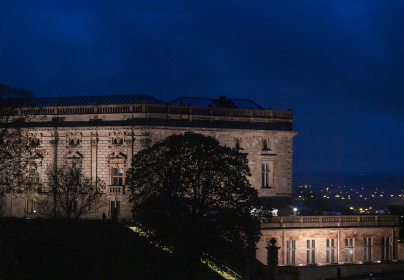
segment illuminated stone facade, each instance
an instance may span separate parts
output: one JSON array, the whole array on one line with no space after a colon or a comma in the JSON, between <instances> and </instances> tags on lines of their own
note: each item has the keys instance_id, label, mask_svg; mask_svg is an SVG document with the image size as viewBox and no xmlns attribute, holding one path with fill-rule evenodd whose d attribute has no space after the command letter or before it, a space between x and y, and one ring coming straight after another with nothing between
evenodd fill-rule
<instances>
[{"instance_id":1,"label":"illuminated stone facade","mask_svg":"<svg viewBox=\"0 0 404 280\"><path fill-rule=\"evenodd\" d=\"M273 217L271 221L264 221L262 225L261 238L257 245L257 259L263 263L267 264L267 248L269 242L273 237L277 241L276 245L280 247L278 259L280 265L303 266L314 264L318 265L376 263L397 260L401 257L398 244L400 225L399 216L382 215L378 216L364 215L354 215L352 216L283 216Z\"/></svg>"},{"instance_id":2,"label":"illuminated stone facade","mask_svg":"<svg viewBox=\"0 0 404 280\"><path fill-rule=\"evenodd\" d=\"M250 100L191 98L179 98L169 103L164 103L150 96L128 96L93 97L47 98L34 99L34 107L27 106L26 113L35 117L24 125L40 141L40 145L46 152L43 158L37 159L40 171L40 181L45 182L44 171L47 166L55 162L62 164L74 161L79 163L85 175L95 178L97 176L108 185L109 206L92 215L88 218L101 218L102 213L111 214L111 205L119 206L119 219L131 220L131 206L128 200L131 191L124 189L125 172L130 166L132 156L141 150L170 135L190 131L214 137L223 145L236 148L247 155L252 174L250 181L253 187L257 189L261 197L272 199L276 206L276 200L286 204L292 193L292 176L293 138L297 133L293 131L293 119L291 110L286 111L266 110ZM21 216L29 214L34 209L23 196L16 197L10 194L5 200L4 216Z\"/></svg>"}]
</instances>

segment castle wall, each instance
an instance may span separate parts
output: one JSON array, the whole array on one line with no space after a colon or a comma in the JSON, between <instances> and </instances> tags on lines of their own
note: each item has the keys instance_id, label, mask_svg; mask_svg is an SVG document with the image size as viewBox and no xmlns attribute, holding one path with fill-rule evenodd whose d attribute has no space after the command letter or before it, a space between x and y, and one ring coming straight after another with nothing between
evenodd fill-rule
<instances>
[{"instance_id":1,"label":"castle wall","mask_svg":"<svg viewBox=\"0 0 404 280\"><path fill-rule=\"evenodd\" d=\"M130 190L126 190L123 186L115 186L112 181L111 174L111 167L123 168L123 175L129 167L132 155L149 146L173 134L184 133L188 131L199 133L216 138L223 145L234 148L238 145L240 152L247 154L252 175L249 179L253 187L257 189L260 197L277 198L291 198L292 192L292 176L293 138L297 133L287 129L280 129L275 126L271 129L274 120L267 118L224 117L182 114L170 115L155 113L149 114L110 113L106 114L69 114L53 116L49 115L38 116L26 125L27 129L40 140L41 148L45 150L44 158L39 162L41 171L40 178L42 183L46 183L46 167L56 162L59 166L74 160L80 162L84 175L94 178L99 177L108 187L108 196L110 201L120 201L120 219L131 220L131 205L129 201ZM112 214L110 205L86 217L91 218L101 218L103 211L108 216ZM263 185L262 163L268 164L269 181L267 185ZM114 137L123 141L113 144ZM278 122L287 124L291 121L287 119ZM116 109L111 106L103 111Z\"/></svg>"},{"instance_id":2,"label":"castle wall","mask_svg":"<svg viewBox=\"0 0 404 280\"><path fill-rule=\"evenodd\" d=\"M280 247L278 259L280 265L293 265L292 256L292 250L295 255L294 266L314 264L321 265L342 263L355 263L376 262L396 260L400 259L398 246L399 228L398 217L388 216L381 216L371 224L368 222L357 222L357 226L345 226L341 223L332 227L327 226L320 222L316 224L307 225L303 224L299 225L297 224L292 228L288 228L285 223L271 228L271 223L264 224L261 231L262 235L257 245L257 259L266 265L267 262L267 247L271 239L275 238L276 242L276 246ZM314 249L314 253L315 257L313 263L308 262L307 255L308 249L312 255L311 249ZM369 248L370 252L369 258L365 259L364 247ZM352 252L352 259L346 259L346 253ZM334 261L331 261L331 249L334 248ZM346 247L346 239L352 239L352 244L348 243ZM366 245L365 238L370 238L370 243ZM366 220L375 216L362 216ZM334 244L327 243L327 240L334 240ZM382 226L383 223L390 224L389 226ZM337 217L343 220L345 216ZM354 216L360 220L361 216ZM329 257L327 261L327 248ZM345 250L352 247L352 250ZM289 252L289 262L288 259L288 250ZM314 240L314 247L312 241L312 240Z\"/></svg>"}]
</instances>

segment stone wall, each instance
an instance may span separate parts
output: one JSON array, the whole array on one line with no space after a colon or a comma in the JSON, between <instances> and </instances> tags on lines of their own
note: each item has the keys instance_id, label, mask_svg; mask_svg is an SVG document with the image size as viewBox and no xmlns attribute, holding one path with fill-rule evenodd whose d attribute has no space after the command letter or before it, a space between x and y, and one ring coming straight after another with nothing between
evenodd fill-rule
<instances>
[{"instance_id":1,"label":"stone wall","mask_svg":"<svg viewBox=\"0 0 404 280\"><path fill-rule=\"evenodd\" d=\"M216 138L223 145L234 148L236 144L236 138L240 143L240 152L247 154L252 175L249 179L253 187L257 189L261 197L276 198L290 198L292 194L292 177L293 137L297 134L290 130L278 130L256 129L255 123L266 122L271 125L272 120L263 118L255 120L251 118L233 118L209 117L212 128L195 127L195 119L203 119L203 116L177 115L173 116L145 114L138 114L135 118L137 122L144 120L145 124L150 119L157 120L165 118L171 119L178 118L191 126L183 126L127 125L130 118L134 119L134 114L101 114L92 115L80 114L58 115L57 118L45 115L38 117L26 126L29 132L35 134L41 143L41 147L45 152L43 159L36 161L40 166L41 182L46 184L45 169L56 161L59 166L73 161L79 162L85 175L94 178L98 177L108 186L112 186L111 175L111 167L123 168L124 172L129 168L132 155L154 143L171 135L191 131ZM120 201L120 218L131 220L131 206L129 202L129 191L122 188L108 188L109 201ZM270 163L270 188L262 188L262 162ZM109 206L87 217L100 218L104 211L108 217L112 212ZM112 143L112 137L120 137L123 141L117 144ZM239 128L234 124L235 120L245 124L244 128ZM13 212L13 216L21 216L21 213ZM267 148L263 144L263 140L267 140ZM290 123L291 119L287 119L283 122ZM10 211L3 214L12 216ZM214 122L222 123L216 126Z\"/></svg>"},{"instance_id":2,"label":"stone wall","mask_svg":"<svg viewBox=\"0 0 404 280\"><path fill-rule=\"evenodd\" d=\"M279 276L278 279L287 280L313 280L334 279L338 279L338 269L340 272L341 278L348 277L353 277L349 279L356 279L355 276L359 279L404 279L404 264L401 260L397 262L362 264L348 264L338 265L316 266L304 266L296 267L286 266L278 267ZM385 276L383 278L379 275Z\"/></svg>"},{"instance_id":3,"label":"stone wall","mask_svg":"<svg viewBox=\"0 0 404 280\"><path fill-rule=\"evenodd\" d=\"M296 244L296 265L307 265L307 240L315 240L315 264L326 264L326 239L335 239L335 263L345 263L345 238L353 238L353 263L364 262L364 237L370 237L372 241L371 252L371 261L374 262L382 261L382 237L390 237L390 247L389 260L396 260L399 258L398 251L398 244L397 240L399 235L399 227L366 227L344 228L323 228L271 229L262 229L262 235L260 240L257 245L257 259L266 265L267 251L265 248L271 238L275 238L279 248L279 265L287 265L287 240L295 240Z\"/></svg>"}]
</instances>

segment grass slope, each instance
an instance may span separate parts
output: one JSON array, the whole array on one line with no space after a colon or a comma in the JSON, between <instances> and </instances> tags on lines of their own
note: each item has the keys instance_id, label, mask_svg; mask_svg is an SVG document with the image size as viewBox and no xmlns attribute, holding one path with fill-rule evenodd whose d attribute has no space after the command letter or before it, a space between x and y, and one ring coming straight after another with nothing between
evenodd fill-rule
<instances>
[{"instance_id":1,"label":"grass slope","mask_svg":"<svg viewBox=\"0 0 404 280\"><path fill-rule=\"evenodd\" d=\"M71 222L67 227L63 221L55 220L33 220L11 219L0 219L0 279L119 279L187 279L187 269L180 266L175 256L156 248L145 238L138 235L124 226L119 224L105 223L101 221L81 221ZM222 279L207 269L201 269L201 279Z\"/></svg>"}]
</instances>

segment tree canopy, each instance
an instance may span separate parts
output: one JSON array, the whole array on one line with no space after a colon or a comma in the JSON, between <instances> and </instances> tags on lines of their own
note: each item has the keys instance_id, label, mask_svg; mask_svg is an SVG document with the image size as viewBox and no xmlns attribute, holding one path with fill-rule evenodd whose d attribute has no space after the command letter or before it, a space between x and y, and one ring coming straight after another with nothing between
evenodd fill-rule
<instances>
[{"instance_id":1,"label":"tree canopy","mask_svg":"<svg viewBox=\"0 0 404 280\"><path fill-rule=\"evenodd\" d=\"M62 166L50 165L46 170L46 183L43 187L43 191L47 192L55 198L53 201L50 197L44 197L38 201L38 210L40 214L47 216L52 216L55 208L59 216L66 219L77 218L84 215L98 210L108 204L105 194L106 190L106 186L104 182L99 179L93 180L83 174L81 169L72 164L60 165Z\"/></svg>"},{"instance_id":2,"label":"tree canopy","mask_svg":"<svg viewBox=\"0 0 404 280\"><path fill-rule=\"evenodd\" d=\"M30 117L24 114L19 105L21 99L33 96L31 92L21 89L12 88L4 85L0 85L0 199L8 192L15 194L21 193L32 187L32 180L34 168L36 167L36 159L40 158L44 152L40 147L40 142L35 136L31 134L25 129L21 127L21 122ZM4 205L0 205L0 215L2 214ZM1 199L0 204L5 203Z\"/></svg>"},{"instance_id":3,"label":"tree canopy","mask_svg":"<svg viewBox=\"0 0 404 280\"><path fill-rule=\"evenodd\" d=\"M246 155L228 147L221 146L216 139L199 134L188 132L184 134L170 136L147 149L141 151L134 156L131 169L127 172L126 186L133 190L130 200L134 203L133 210L134 219L156 231L160 238L164 239L175 247L190 251L197 256L209 249L209 244L219 244L224 241L244 249L258 241L260 233L260 223L258 217L251 215L251 210L261 206L257 191L251 186L247 177L251 175Z\"/></svg>"}]
</instances>

